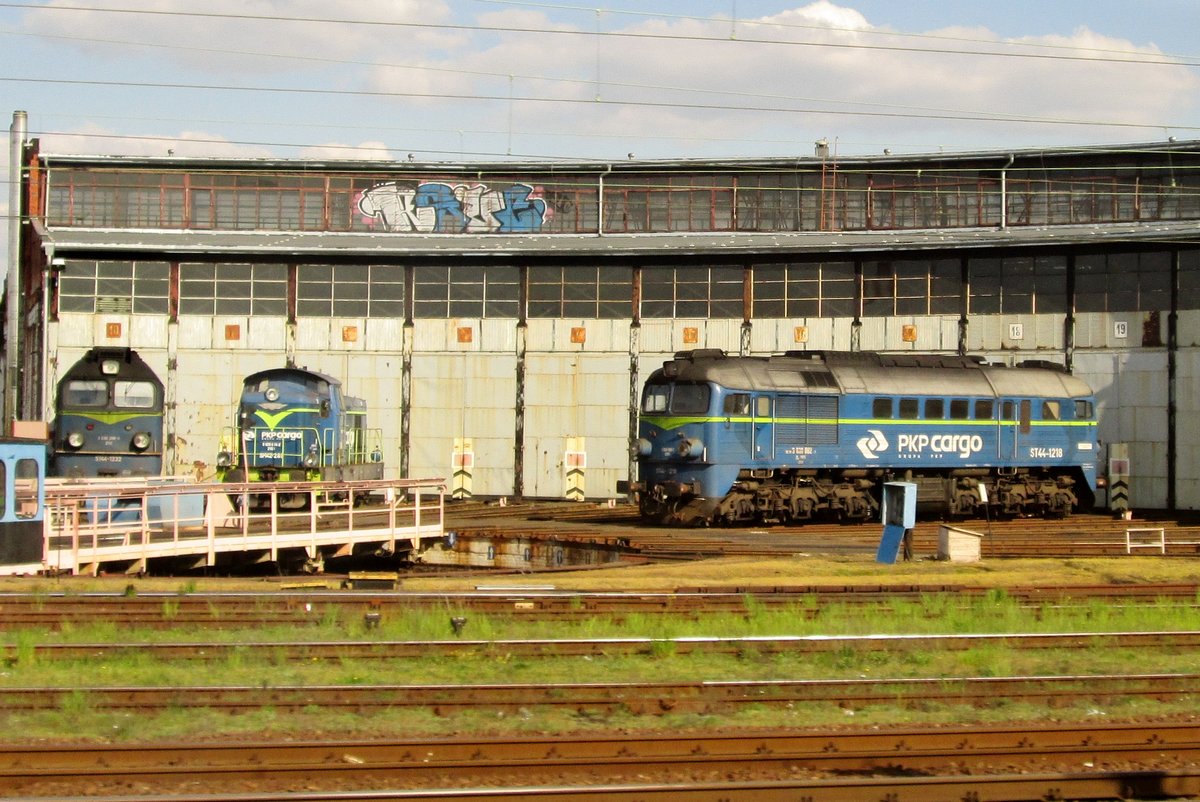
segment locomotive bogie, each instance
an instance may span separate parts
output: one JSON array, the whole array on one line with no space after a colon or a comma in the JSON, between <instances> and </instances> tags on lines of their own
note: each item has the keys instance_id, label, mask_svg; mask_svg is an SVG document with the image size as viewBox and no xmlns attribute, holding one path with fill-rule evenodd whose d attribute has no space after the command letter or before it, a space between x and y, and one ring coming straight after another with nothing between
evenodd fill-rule
<instances>
[{"instance_id":1,"label":"locomotive bogie","mask_svg":"<svg viewBox=\"0 0 1200 802\"><path fill-rule=\"evenodd\" d=\"M873 354L811 354L740 358L709 351L679 354L648 379L643 397L639 436L633 449L642 475L629 485L646 519L671 524L790 523L822 516L845 520L868 520L878 516L882 483L895 480L916 482L919 504L955 517L987 514L1064 516L1094 501L1099 450L1091 389L1059 368L991 366L973 358L896 356Z\"/></svg>"}]
</instances>

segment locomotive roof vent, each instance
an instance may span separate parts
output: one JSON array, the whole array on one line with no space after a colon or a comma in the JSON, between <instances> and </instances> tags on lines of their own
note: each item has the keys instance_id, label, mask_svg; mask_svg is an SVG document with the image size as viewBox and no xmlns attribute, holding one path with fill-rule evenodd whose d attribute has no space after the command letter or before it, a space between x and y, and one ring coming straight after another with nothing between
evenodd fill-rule
<instances>
[{"instance_id":1,"label":"locomotive roof vent","mask_svg":"<svg viewBox=\"0 0 1200 802\"><path fill-rule=\"evenodd\" d=\"M1017 363L1016 367L1029 368L1039 368L1069 374L1070 372L1065 365L1055 362L1047 360L1026 360Z\"/></svg>"},{"instance_id":2,"label":"locomotive roof vent","mask_svg":"<svg viewBox=\"0 0 1200 802\"><path fill-rule=\"evenodd\" d=\"M711 359L726 358L726 353L723 349L711 348L704 348L685 351L680 351L675 353L675 360L684 359L694 361L701 359Z\"/></svg>"}]
</instances>

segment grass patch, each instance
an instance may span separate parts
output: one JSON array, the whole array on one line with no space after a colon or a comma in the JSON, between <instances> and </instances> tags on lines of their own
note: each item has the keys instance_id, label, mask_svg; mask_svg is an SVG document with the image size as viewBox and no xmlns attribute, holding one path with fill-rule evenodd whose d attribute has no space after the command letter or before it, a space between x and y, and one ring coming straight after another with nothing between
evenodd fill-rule
<instances>
[{"instance_id":1,"label":"grass patch","mask_svg":"<svg viewBox=\"0 0 1200 802\"><path fill-rule=\"evenodd\" d=\"M906 702L844 711L831 704L742 706L716 716L691 712L639 715L629 711L599 714L545 708L502 713L471 711L440 716L433 708L380 711L368 716L315 709L289 713L266 709L233 716L211 711L171 710L153 715L94 710L84 688L91 686L238 686L521 683L922 678L1137 673L1131 667L1152 665L1156 673L1187 673L1200 663L1195 649L1116 649L1107 641L1087 649L1013 649L991 640L958 652L936 648L895 650L873 649L850 643L823 652L771 653L764 644L745 643L731 654L686 653L674 639L693 637L756 637L822 635L1157 631L1194 629L1195 608L1168 600L1116 606L1097 602L1026 605L998 591L979 595L938 594L915 600L889 599L873 604L818 604L805 598L784 609L768 608L749 596L740 612L703 616L639 615L534 621L515 615L483 615L452 605L432 609L385 608L377 628L327 609L311 626L208 630L183 626L172 630L119 630L111 622L72 623L57 632L16 630L0 633L7 654L0 687L74 687L55 712L0 714L9 737L123 740L254 735L265 737L431 735L723 727L988 723L1044 717L1044 708L1001 700L988 707L943 706ZM558 639L580 638L654 638L643 655L528 657L514 654L500 642L478 652L407 659L290 660L235 647L214 661L160 660L135 645L150 642L424 641ZM1135 698L1054 709L1056 719L1102 715L1115 718L1184 713L1194 709L1195 700L1164 702ZM58 660L36 654L38 644L53 643L132 643L132 648L82 660ZM460 633L454 633L453 618L467 619Z\"/></svg>"}]
</instances>

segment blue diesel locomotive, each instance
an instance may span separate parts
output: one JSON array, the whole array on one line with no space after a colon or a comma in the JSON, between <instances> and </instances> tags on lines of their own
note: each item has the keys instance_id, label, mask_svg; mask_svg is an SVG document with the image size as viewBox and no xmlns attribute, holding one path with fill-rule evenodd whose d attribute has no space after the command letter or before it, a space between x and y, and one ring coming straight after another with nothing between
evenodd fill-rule
<instances>
[{"instance_id":1,"label":"blue diesel locomotive","mask_svg":"<svg viewBox=\"0 0 1200 802\"><path fill-rule=\"evenodd\" d=\"M634 495L645 520L682 526L742 522L784 523L805 521L819 515L866 521L878 515L881 483L903 480L917 484L918 504L953 516L998 515L1064 515L1094 505L1099 454L1095 405L1091 389L1060 366L1039 362L1010 367L988 364L974 357L834 352L792 352L772 357L731 357L714 348L679 353L649 377L643 391L638 439L633 448L639 464L640 480L619 483L618 491Z\"/></svg>"},{"instance_id":2,"label":"blue diesel locomotive","mask_svg":"<svg viewBox=\"0 0 1200 802\"><path fill-rule=\"evenodd\" d=\"M89 477L141 477L161 475L163 459L163 420L164 400L163 385L153 370L134 351L127 348L98 348L90 350L64 374L57 388L52 438L51 475L74 478Z\"/></svg>"},{"instance_id":3,"label":"blue diesel locomotive","mask_svg":"<svg viewBox=\"0 0 1200 802\"><path fill-rule=\"evenodd\" d=\"M246 376L235 415L235 425L225 429L217 462L219 479L230 482L287 481L349 481L383 478L381 430L366 428L366 402L343 394L340 380L301 368L273 368Z\"/></svg>"}]
</instances>

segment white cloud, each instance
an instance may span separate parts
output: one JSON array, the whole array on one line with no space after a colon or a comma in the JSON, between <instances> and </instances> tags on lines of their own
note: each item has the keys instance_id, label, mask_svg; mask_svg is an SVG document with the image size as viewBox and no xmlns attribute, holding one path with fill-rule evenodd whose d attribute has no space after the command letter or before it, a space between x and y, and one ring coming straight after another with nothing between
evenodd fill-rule
<instances>
[{"instance_id":1,"label":"white cloud","mask_svg":"<svg viewBox=\"0 0 1200 802\"><path fill-rule=\"evenodd\" d=\"M932 141L969 143L980 140L1084 142L1159 138L1163 127L1191 108L1200 83L1195 72L1177 64L1133 64L1092 59L1130 50L1155 51L1130 41L1081 29L1070 35L1007 40L985 29L946 28L909 35L874 26L856 10L823 0L733 27L728 20L660 19L637 22L622 30L637 37L590 39L541 34L505 34L492 46L455 59L454 65L477 70L493 65L499 78L504 72L601 81L597 90L585 83L545 83L539 88L544 96L600 97L661 104L653 106L597 107L526 104L516 127L526 132L562 127L564 116L587 131L683 137L700 133L736 142L739 130L748 138L812 140L815 135L838 133L885 142L935 136ZM1138 124L1140 128L1050 125L1048 119ZM1053 58L985 55L979 53L1039 53ZM970 122L960 117L1004 117L1003 122ZM538 84L517 77L517 95ZM669 108L682 103L704 108Z\"/></svg>"},{"instance_id":2,"label":"white cloud","mask_svg":"<svg viewBox=\"0 0 1200 802\"><path fill-rule=\"evenodd\" d=\"M597 23L585 10L511 8L470 16L480 5L466 2L452 15L453 0L403 0L378 6L309 0L215 0L202 8L210 13L446 24L452 28L302 23L61 11L26 14L27 25L40 30L222 49L289 53L317 59L289 74L277 71L300 62L262 60L183 50L154 52L159 62L144 72L147 81L282 87L291 74L294 88L327 92L305 94L128 88L113 102L113 115L128 114L130 131L146 125L137 120L167 98L175 118L230 121L179 123L185 129L228 127L235 135L181 135L179 145L132 143L130 152L202 149L206 155L257 154L272 147L239 145L227 139L306 144L313 155L379 158L414 151L452 158L456 152L622 158L628 150L655 156L807 154L818 136L839 137L846 153L916 142L961 148L1161 139L1164 127L1194 119L1200 79L1195 69L1171 63L1152 65L1066 58L1154 48L1083 28L1066 35L1006 39L987 29L946 26L923 32L882 28L850 4L820 0L752 20L602 15ZM92 70L102 80L119 69L117 59L139 49L111 47ZM1051 125L1037 118L1127 123L1140 127ZM193 10L184 0L149 0L146 10ZM209 80L169 72L180 64L212 74ZM112 143L83 142L78 152L110 152ZM1019 58L979 52L1039 52L1056 58ZM1007 121L967 121L990 113Z\"/></svg>"}]
</instances>

